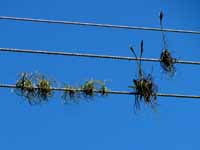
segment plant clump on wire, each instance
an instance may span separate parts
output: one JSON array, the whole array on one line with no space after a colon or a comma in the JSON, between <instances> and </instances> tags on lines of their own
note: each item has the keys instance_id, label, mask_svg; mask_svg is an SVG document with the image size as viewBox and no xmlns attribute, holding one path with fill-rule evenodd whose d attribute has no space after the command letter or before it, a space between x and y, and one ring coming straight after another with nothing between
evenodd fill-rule
<instances>
[{"instance_id":1,"label":"plant clump on wire","mask_svg":"<svg viewBox=\"0 0 200 150\"><path fill-rule=\"evenodd\" d=\"M33 74L32 73L28 73L24 72L26 73L21 73L20 76L19 80L17 80L15 92L17 95L22 96L27 99L30 104L38 104L40 103L48 100L48 98L52 96L52 83L44 77L44 76L37 73Z\"/></svg>"},{"instance_id":2,"label":"plant clump on wire","mask_svg":"<svg viewBox=\"0 0 200 150\"><path fill-rule=\"evenodd\" d=\"M98 80L88 80L90 81L86 81L81 87L81 91L83 92L83 96L86 98L92 98L98 93L100 93L102 96L106 96L109 91L105 84L105 82Z\"/></svg>"},{"instance_id":3,"label":"plant clump on wire","mask_svg":"<svg viewBox=\"0 0 200 150\"><path fill-rule=\"evenodd\" d=\"M65 89L63 94L62 97L63 98L65 103L69 103L74 102L75 103L79 103L80 95L80 89L77 88L69 85L65 85Z\"/></svg>"},{"instance_id":4,"label":"plant clump on wire","mask_svg":"<svg viewBox=\"0 0 200 150\"><path fill-rule=\"evenodd\" d=\"M45 76L38 74L36 74L36 78L37 82L36 87L37 85L37 95L38 99L42 100L43 101L48 101L49 98L53 96L52 87L52 82L47 79L46 78Z\"/></svg>"},{"instance_id":5,"label":"plant clump on wire","mask_svg":"<svg viewBox=\"0 0 200 150\"><path fill-rule=\"evenodd\" d=\"M30 104L31 104L35 103L35 99L37 95L37 92L34 86L34 84L32 80L33 80L33 78L32 74L31 74L24 72L25 73L21 73L20 76L19 80L17 80L15 92L16 94L23 97L27 99Z\"/></svg>"},{"instance_id":6,"label":"plant clump on wire","mask_svg":"<svg viewBox=\"0 0 200 150\"><path fill-rule=\"evenodd\" d=\"M175 74L176 69L175 68L176 59L174 58L173 57L171 53L167 48L167 44L165 32L163 30L163 19L164 15L162 11L160 13L160 25L162 32L161 30L162 34L163 48L163 49L160 56L160 62L161 66L165 73L166 73L171 76L174 76Z\"/></svg>"},{"instance_id":7,"label":"plant clump on wire","mask_svg":"<svg viewBox=\"0 0 200 150\"><path fill-rule=\"evenodd\" d=\"M129 87L134 89L135 91L135 102L134 106L135 110L141 109L140 108L141 103L150 104L153 109L155 105L156 107L157 101L157 87L154 82L151 74L145 75L145 74L142 69L141 63L141 59L143 52L143 41L142 39L141 46L140 58L138 58L133 48L134 47L130 47L130 49L133 53L134 55L137 59L138 71L138 75L137 79L133 79L133 86L129 86Z\"/></svg>"},{"instance_id":8,"label":"plant clump on wire","mask_svg":"<svg viewBox=\"0 0 200 150\"><path fill-rule=\"evenodd\" d=\"M17 80L16 87L15 91L17 95L22 96L27 99L30 104L39 104L43 102L48 102L49 98L53 96L53 90L60 90L64 91L64 92L61 98L63 98L65 103L78 103L80 98L92 98L97 95L100 94L101 96L105 96L107 95L109 91L105 84L105 82L98 80L89 80L85 82L82 86L78 88L70 85L65 85L65 87L63 88L56 88L52 87L53 83L52 81L48 80L45 76L38 73L33 73L35 74L29 73L21 73L20 76L19 80Z\"/></svg>"},{"instance_id":9,"label":"plant clump on wire","mask_svg":"<svg viewBox=\"0 0 200 150\"><path fill-rule=\"evenodd\" d=\"M174 65L176 61L176 59L172 57L172 56L169 50L166 49L162 51L160 58L161 66L165 72L171 76L173 76L175 73L175 67Z\"/></svg>"},{"instance_id":10,"label":"plant clump on wire","mask_svg":"<svg viewBox=\"0 0 200 150\"><path fill-rule=\"evenodd\" d=\"M62 96L62 99L63 97L65 103L78 103L80 102L80 98L92 99L93 97L98 95L99 93L102 96L107 96L107 95L109 91L107 87L106 86L105 82L98 80L87 80L83 85L78 88L67 84L66 86L65 84L64 92Z\"/></svg>"}]
</instances>

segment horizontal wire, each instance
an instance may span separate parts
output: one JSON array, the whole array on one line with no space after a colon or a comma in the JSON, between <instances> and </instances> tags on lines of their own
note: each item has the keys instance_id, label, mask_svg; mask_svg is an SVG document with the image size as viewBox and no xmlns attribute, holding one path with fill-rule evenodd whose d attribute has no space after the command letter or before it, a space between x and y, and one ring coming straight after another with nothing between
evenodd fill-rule
<instances>
[{"instance_id":1,"label":"horizontal wire","mask_svg":"<svg viewBox=\"0 0 200 150\"><path fill-rule=\"evenodd\" d=\"M160 97L168 97L183 98L189 98L200 99L200 95L190 95L176 94L172 94L160 93L155 94ZM107 91L104 93L109 94L114 94L129 95L134 95L138 94L136 92L122 91ZM0 88L17 88L17 86L16 85L8 84L0 84ZM52 87L51 90L56 91L69 91L72 89L68 88L62 88ZM94 90L95 93L102 93L102 91L100 90ZM75 91L83 91L85 90L79 89L75 89ZM36 87L34 87L34 89L39 89Z\"/></svg>"},{"instance_id":2,"label":"horizontal wire","mask_svg":"<svg viewBox=\"0 0 200 150\"><path fill-rule=\"evenodd\" d=\"M26 18L16 17L4 16L0 16L0 19L11 20L20 21L37 22L45 23L60 24L78 25L81 26L92 26L97 27L110 28L121 29L138 30L142 30L159 31L172 32L181 33L196 34L200 34L200 31L185 30L171 29L164 29L149 27L130 26L122 25L103 24L95 23L78 22L68 21L53 20L41 19Z\"/></svg>"},{"instance_id":3,"label":"horizontal wire","mask_svg":"<svg viewBox=\"0 0 200 150\"><path fill-rule=\"evenodd\" d=\"M155 58L139 58L131 57L121 56L105 55L89 54L78 53L62 52L55 51L39 50L35 50L23 49L7 48L0 48L0 51L7 52L25 53L38 54L52 55L69 56L87 57L91 58L108 59L125 60L130 60L128 61L135 60L148 61L155 62L159 62L162 60ZM200 65L200 62L196 61L191 61L179 60L175 60L175 63L183 64Z\"/></svg>"}]
</instances>

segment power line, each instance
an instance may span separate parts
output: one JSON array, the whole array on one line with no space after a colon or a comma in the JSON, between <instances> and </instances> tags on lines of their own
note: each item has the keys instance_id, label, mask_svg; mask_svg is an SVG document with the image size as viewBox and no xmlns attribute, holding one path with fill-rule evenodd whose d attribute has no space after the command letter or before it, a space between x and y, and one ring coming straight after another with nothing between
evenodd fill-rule
<instances>
[{"instance_id":1,"label":"power line","mask_svg":"<svg viewBox=\"0 0 200 150\"><path fill-rule=\"evenodd\" d=\"M0 48L0 51L7 52L25 53L37 54L48 55L54 55L65 56L82 57L94 58L105 59L123 60L133 61L137 60L146 61L156 62L160 62L162 60L155 58L139 58L131 57L121 56L105 55L90 54L78 53L62 52L55 51L41 50L37 50L23 49L7 48ZM200 62L196 61L191 61L179 60L175 60L175 63L183 64L200 65Z\"/></svg>"},{"instance_id":2,"label":"power line","mask_svg":"<svg viewBox=\"0 0 200 150\"><path fill-rule=\"evenodd\" d=\"M161 93L157 93L157 96L162 97L167 97L182 98L187 98L200 99L200 95L191 95L175 94L171 94ZM122 91L106 91L107 94L114 94L129 95L134 95L138 94L136 92ZM8 84L0 84L0 88L17 88L17 86L16 85ZM66 88L62 88L52 87L51 90L56 91L70 91L71 89ZM94 90L94 92L98 93L102 93L102 91L98 90ZM81 89L74 89L77 91L84 91ZM35 87L33 88L37 89L39 88Z\"/></svg>"},{"instance_id":3,"label":"power line","mask_svg":"<svg viewBox=\"0 0 200 150\"><path fill-rule=\"evenodd\" d=\"M181 33L196 34L200 34L200 31L185 30L175 29L164 29L149 27L130 26L124 25L120 25L104 24L94 23L82 22L66 21L54 20L40 19L26 18L16 17L4 16L0 16L0 19L9 20L21 21L34 22L48 23L55 24L63 24L84 26L90 26L97 27L110 28L121 29L138 30L142 30L159 31L172 32Z\"/></svg>"}]
</instances>

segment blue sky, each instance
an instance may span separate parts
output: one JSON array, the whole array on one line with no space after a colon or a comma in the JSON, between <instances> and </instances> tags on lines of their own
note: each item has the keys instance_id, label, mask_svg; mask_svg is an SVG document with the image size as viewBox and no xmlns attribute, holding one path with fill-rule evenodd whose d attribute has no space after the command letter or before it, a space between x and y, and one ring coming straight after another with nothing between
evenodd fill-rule
<instances>
[{"instance_id":1,"label":"blue sky","mask_svg":"<svg viewBox=\"0 0 200 150\"><path fill-rule=\"evenodd\" d=\"M135 115L133 111L134 96L111 95L106 98L96 98L94 102L87 103L83 100L80 104L64 105L57 92L47 105L31 106L22 98L17 96L8 89L0 89L0 123L0 149L8 150L15 149L25 150L46 149L50 150L59 149L83 149L90 150L95 149L99 150L106 149L124 150L139 149L174 149L178 150L199 149L200 121L197 119L200 112L198 100L169 98L158 98L158 112L154 113L148 108ZM7 0L1 0L0 15L75 21L141 26L159 27L159 21L158 16L160 9L165 12L164 27L169 28L181 29L200 30L199 12L200 4L198 0L181 0L171 1L155 0L151 1L143 0L125 0L121 1L107 0L96 1L88 0L81 1L75 0L59 0L55 1L49 0L36 0L32 1L22 0L15 1ZM0 37L1 43L1 47L7 47L27 49L42 49L75 52L132 56L132 54L128 48L129 43L133 45L135 49L139 49L140 40L144 40L144 57L159 57L162 47L161 36L160 32L108 29L102 28L44 24L23 22L5 21L1 20ZM137 73L135 62L91 59L87 58L78 58L54 56L40 56L25 54L14 54L0 52L0 65L2 69L0 77L0 83L5 83L14 84L17 79L17 75L21 72L30 72L39 71L51 78L59 81L77 85L91 78L103 80L107 80L109 88L116 90L129 90L128 87ZM176 65L177 71L176 76L171 79L167 78L161 71L159 64L143 62L143 67L146 72L150 72L153 65L154 70L153 74L159 87L159 92L170 93L191 94L195 94L199 95L199 66L180 65ZM168 47L178 59L200 61L200 56L198 51L200 39L198 35L167 33Z\"/></svg>"}]
</instances>

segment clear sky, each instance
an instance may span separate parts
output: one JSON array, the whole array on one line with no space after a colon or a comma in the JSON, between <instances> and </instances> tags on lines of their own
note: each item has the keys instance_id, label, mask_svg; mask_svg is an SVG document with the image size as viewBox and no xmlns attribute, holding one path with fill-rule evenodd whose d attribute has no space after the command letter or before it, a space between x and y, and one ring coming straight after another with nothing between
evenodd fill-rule
<instances>
[{"instance_id":1,"label":"clear sky","mask_svg":"<svg viewBox=\"0 0 200 150\"><path fill-rule=\"evenodd\" d=\"M5 150L11 150L15 149L24 150L46 149L50 150L59 149L79 149L92 150L113 149L117 150L148 149L161 149L166 150L173 149L177 150L200 149L199 139L200 131L200 122L198 119L200 112L200 101L191 99L162 98L158 98L159 105L156 114L147 108L135 115L133 111L134 96L111 95L106 98L96 98L94 102L87 103L84 100L79 104L64 105L57 92L48 104L37 106L31 106L23 99L17 96L8 89L0 89L0 149ZM158 15L161 8L165 13L164 24L165 28L200 30L200 23L199 19L200 9L200 2L197 0L176 0L172 1L156 0L98 0L42 0L16 0L1 0L0 11L0 15L75 21L141 26L159 27L159 22ZM42 49L63 51L70 52L78 52L100 54L107 54L129 56L133 56L128 47L129 43L133 45L135 49L139 49L140 40L144 39L144 57L159 57L162 48L161 33L149 31L136 31L74 26L70 25L53 25L38 23L8 21L0 20L0 47L4 47L30 49ZM77 85L88 79L94 79L107 80L109 88L116 90L131 90L127 87L132 84L132 79L137 75L135 62L91 59L87 58L82 58L54 56L39 56L27 54L14 54L0 52L0 59L1 72L0 77L0 83L5 83L14 84L17 79L17 75L21 72L30 72L39 71L53 79L64 82ZM177 71L176 76L171 79L167 78L161 71L160 65L156 63L150 63L144 62L143 67L146 72L150 72L153 65L154 70L153 74L159 87L159 92L168 93L193 94L200 95L199 82L199 66L181 65L176 65ZM181 59L188 60L200 60L200 56L198 51L200 39L199 35L167 33L168 48L172 51L174 56Z\"/></svg>"}]
</instances>

